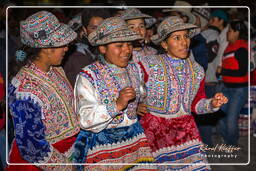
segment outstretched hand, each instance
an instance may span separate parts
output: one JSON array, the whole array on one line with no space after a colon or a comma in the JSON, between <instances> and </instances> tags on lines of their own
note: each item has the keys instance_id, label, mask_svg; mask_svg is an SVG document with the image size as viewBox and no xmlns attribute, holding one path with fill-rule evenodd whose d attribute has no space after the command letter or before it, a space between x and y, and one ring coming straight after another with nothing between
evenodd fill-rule
<instances>
[{"instance_id":1,"label":"outstretched hand","mask_svg":"<svg viewBox=\"0 0 256 171\"><path fill-rule=\"evenodd\" d=\"M227 97L224 96L223 93L216 93L212 99L211 102L212 107L214 108L218 108L222 106L222 105L227 103L228 101Z\"/></svg>"}]
</instances>

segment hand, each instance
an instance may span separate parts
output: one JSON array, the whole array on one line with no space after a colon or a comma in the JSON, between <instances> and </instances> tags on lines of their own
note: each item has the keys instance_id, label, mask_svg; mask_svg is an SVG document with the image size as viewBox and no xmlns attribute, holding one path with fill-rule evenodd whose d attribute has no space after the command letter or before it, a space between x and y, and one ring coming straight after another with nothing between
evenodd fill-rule
<instances>
[{"instance_id":1,"label":"hand","mask_svg":"<svg viewBox=\"0 0 256 171\"><path fill-rule=\"evenodd\" d=\"M127 87L123 89L119 92L119 96L116 102L118 112L119 111L120 111L126 108L128 104L128 102L136 97L136 93L134 89L135 88L129 87Z\"/></svg>"},{"instance_id":2,"label":"hand","mask_svg":"<svg viewBox=\"0 0 256 171\"><path fill-rule=\"evenodd\" d=\"M216 70L217 75L218 74L221 74L222 68L221 66L218 66Z\"/></svg>"},{"instance_id":3,"label":"hand","mask_svg":"<svg viewBox=\"0 0 256 171\"><path fill-rule=\"evenodd\" d=\"M214 108L218 108L222 106L222 105L227 103L228 101L227 97L224 96L223 93L216 93L212 99L211 102L212 107Z\"/></svg>"},{"instance_id":4,"label":"hand","mask_svg":"<svg viewBox=\"0 0 256 171\"><path fill-rule=\"evenodd\" d=\"M146 104L140 103L139 103L137 111L137 115L143 116L144 114L148 113L147 106L146 108Z\"/></svg>"}]
</instances>

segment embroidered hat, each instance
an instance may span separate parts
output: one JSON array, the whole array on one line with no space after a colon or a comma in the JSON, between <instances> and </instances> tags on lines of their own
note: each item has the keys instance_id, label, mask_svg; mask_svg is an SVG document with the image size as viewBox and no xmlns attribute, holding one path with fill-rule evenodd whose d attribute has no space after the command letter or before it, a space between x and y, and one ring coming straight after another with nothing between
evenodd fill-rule
<instances>
[{"instance_id":1,"label":"embroidered hat","mask_svg":"<svg viewBox=\"0 0 256 171\"><path fill-rule=\"evenodd\" d=\"M74 17L68 22L68 26L75 31L77 31L82 25L82 17L80 12L79 14L78 14Z\"/></svg>"},{"instance_id":2,"label":"embroidered hat","mask_svg":"<svg viewBox=\"0 0 256 171\"><path fill-rule=\"evenodd\" d=\"M120 17L125 20L136 19L142 18L145 19L145 24L146 28L148 28L152 26L152 25L156 23L156 19L149 15L142 13L139 9L133 8L129 8L125 10Z\"/></svg>"},{"instance_id":3,"label":"embroidered hat","mask_svg":"<svg viewBox=\"0 0 256 171\"><path fill-rule=\"evenodd\" d=\"M92 46L95 46L102 45L115 42L132 41L140 39L142 39L142 37L140 35L133 31L129 29L125 21L119 17L111 17L106 19L97 27L96 31L95 31L88 35L88 39Z\"/></svg>"},{"instance_id":4,"label":"embroidered hat","mask_svg":"<svg viewBox=\"0 0 256 171\"><path fill-rule=\"evenodd\" d=\"M205 7L201 8L194 8L192 9L192 13L200 18L201 26L201 27L205 27L207 25L210 18L210 10L212 9L208 8L204 8Z\"/></svg>"},{"instance_id":5,"label":"embroidered hat","mask_svg":"<svg viewBox=\"0 0 256 171\"><path fill-rule=\"evenodd\" d=\"M174 4L174 6L184 6L180 8L179 8L163 9L162 12L170 12L174 11L179 12L183 15L188 17L189 21L188 19L188 23L195 24L196 20L196 18L194 14L192 14L191 9L192 11L191 4L185 1L176 1Z\"/></svg>"},{"instance_id":6,"label":"embroidered hat","mask_svg":"<svg viewBox=\"0 0 256 171\"><path fill-rule=\"evenodd\" d=\"M189 30L189 33L191 37L199 33L200 33L200 28L199 28L195 25L188 23L184 23L184 21L179 17L175 16L171 16L164 19L159 25L157 29L157 34L152 36L151 39L154 42L152 43L158 44L162 41L166 39L172 32L183 30Z\"/></svg>"},{"instance_id":7,"label":"embroidered hat","mask_svg":"<svg viewBox=\"0 0 256 171\"><path fill-rule=\"evenodd\" d=\"M65 45L71 42L77 37L77 33L74 32L68 25L60 23L58 19L51 13L47 11L41 11L32 15L25 20L20 22L20 30L21 42L26 45L33 48L38 48L59 47Z\"/></svg>"}]
</instances>

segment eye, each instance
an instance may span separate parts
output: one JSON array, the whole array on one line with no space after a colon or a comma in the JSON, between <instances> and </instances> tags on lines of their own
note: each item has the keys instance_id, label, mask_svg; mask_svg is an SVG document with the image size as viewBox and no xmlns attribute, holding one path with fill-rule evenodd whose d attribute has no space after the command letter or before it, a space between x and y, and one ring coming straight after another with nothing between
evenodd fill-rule
<instances>
[{"instance_id":1,"label":"eye","mask_svg":"<svg viewBox=\"0 0 256 171\"><path fill-rule=\"evenodd\" d=\"M181 37L177 35L176 35L171 38L174 40L181 40Z\"/></svg>"},{"instance_id":2,"label":"eye","mask_svg":"<svg viewBox=\"0 0 256 171\"><path fill-rule=\"evenodd\" d=\"M135 28L133 25L129 25L128 28L132 30L136 29Z\"/></svg>"},{"instance_id":3,"label":"eye","mask_svg":"<svg viewBox=\"0 0 256 171\"><path fill-rule=\"evenodd\" d=\"M145 29L145 26L144 25L140 25L139 28L141 29Z\"/></svg>"}]
</instances>

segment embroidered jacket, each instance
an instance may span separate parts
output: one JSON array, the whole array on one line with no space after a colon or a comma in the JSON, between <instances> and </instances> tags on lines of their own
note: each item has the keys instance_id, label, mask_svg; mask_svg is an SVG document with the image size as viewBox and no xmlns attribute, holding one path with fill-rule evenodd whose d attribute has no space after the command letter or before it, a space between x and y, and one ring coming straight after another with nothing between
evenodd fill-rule
<instances>
[{"instance_id":1,"label":"embroidered jacket","mask_svg":"<svg viewBox=\"0 0 256 171\"><path fill-rule=\"evenodd\" d=\"M135 63L131 63L125 68L120 68L114 65L106 63L103 58L103 61L98 61L82 69L76 80L75 91L76 111L80 117L80 122L81 128L95 132L99 132L106 128L114 128L118 127L131 125L137 121L136 108L137 110L137 104L140 98L142 90L143 89L140 81L142 77L142 71L137 67ZM125 110L121 111L117 111L116 105L116 101L119 95L119 91L128 86L132 86L136 92L136 99L130 102Z\"/></svg>"},{"instance_id":2,"label":"embroidered jacket","mask_svg":"<svg viewBox=\"0 0 256 171\"><path fill-rule=\"evenodd\" d=\"M75 135L80 131L76 116L74 111L73 96L72 88L67 79L61 67L51 67L50 71L46 73L41 71L33 64L24 66L12 80L9 86L9 105L11 114L13 118L15 130L15 139L22 157L29 162L34 163L67 163L68 161L66 156L54 148L53 144Z\"/></svg>"}]
</instances>

